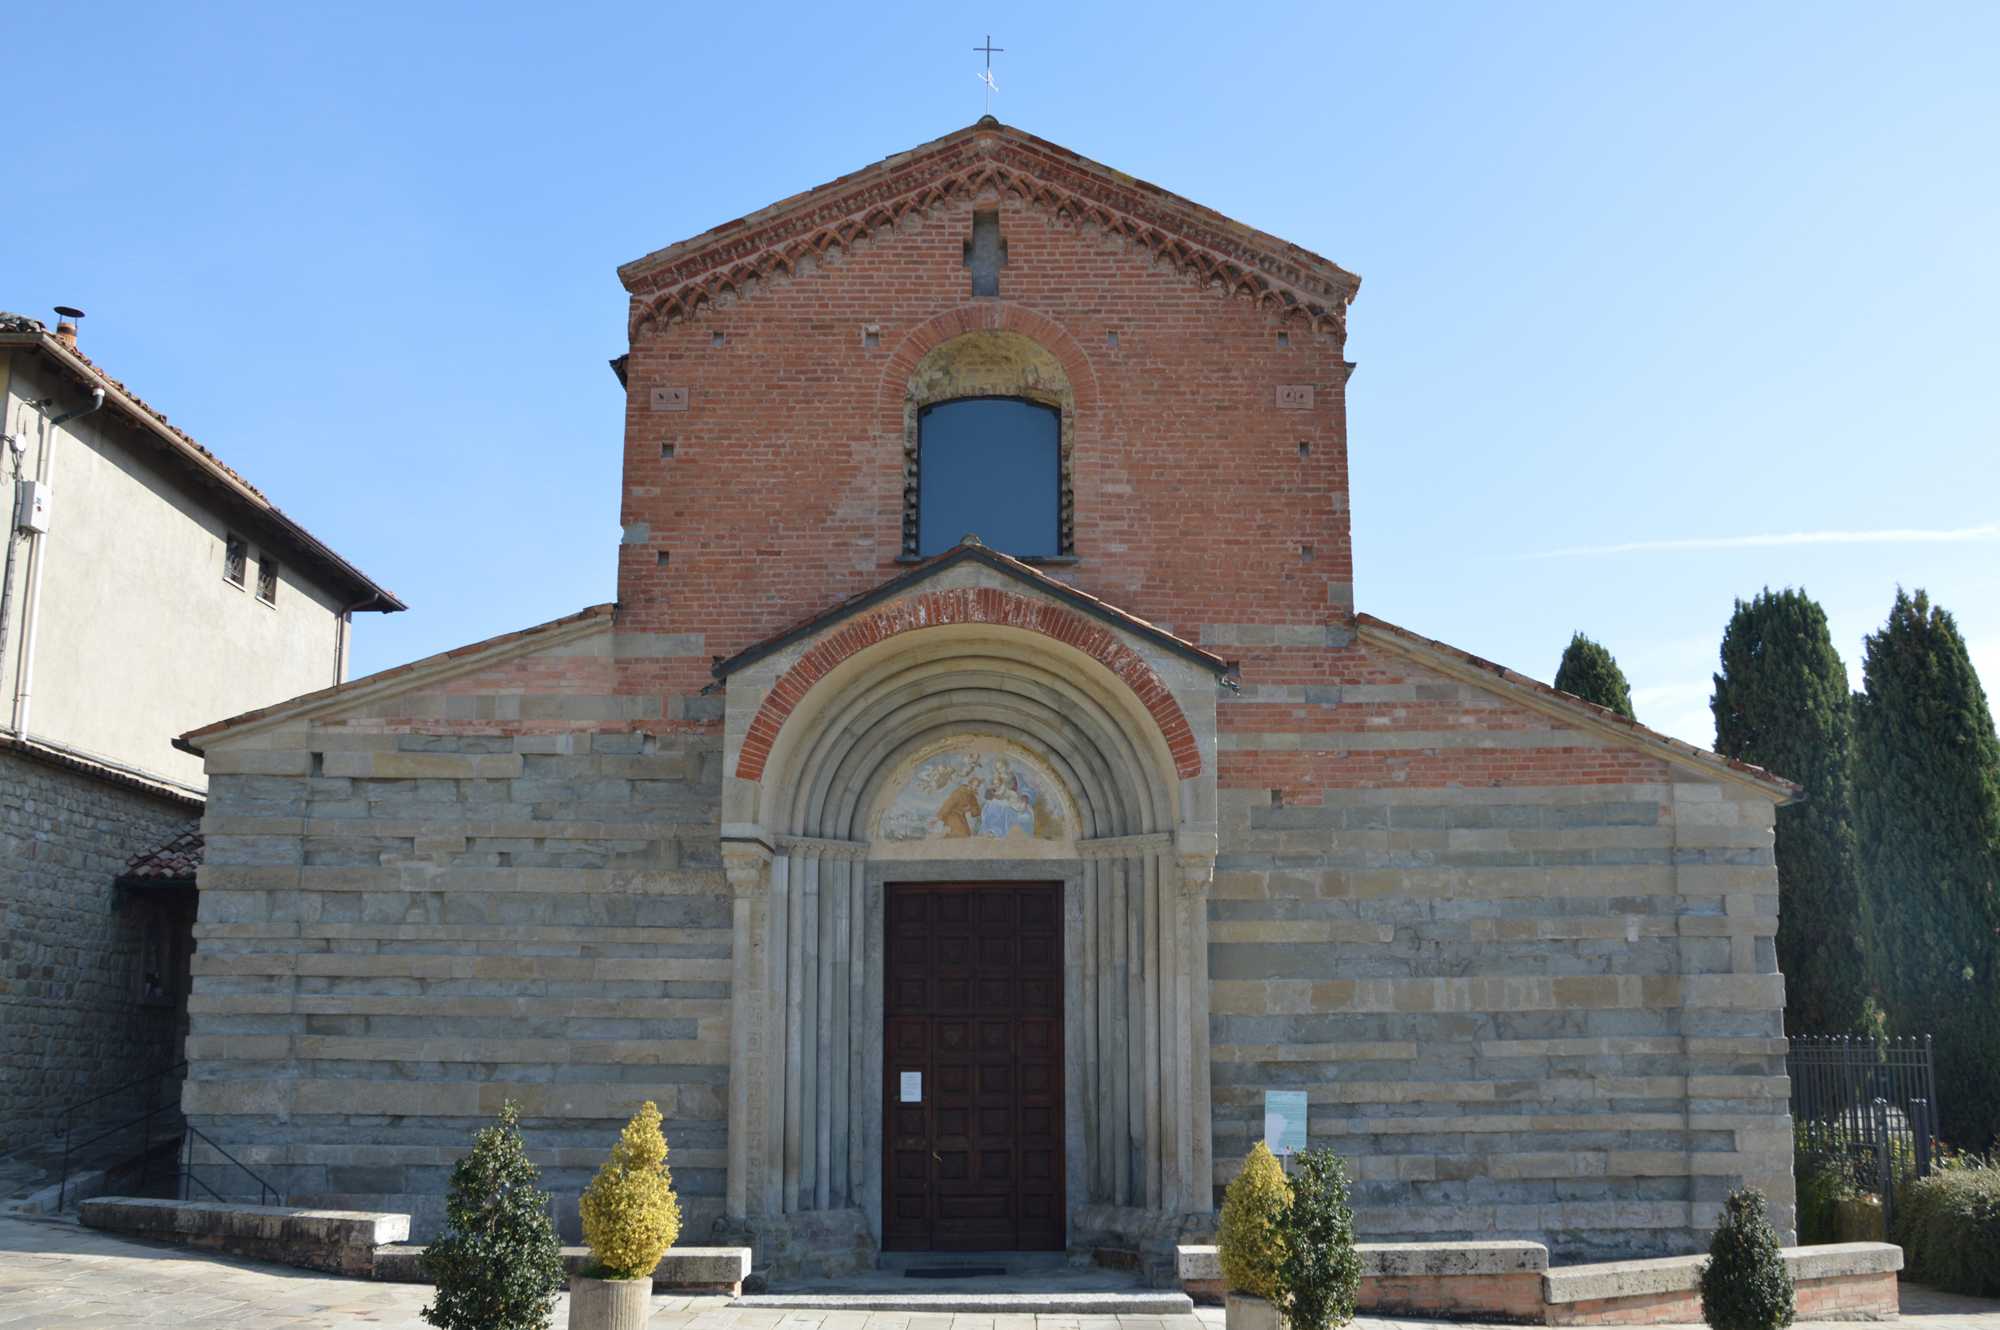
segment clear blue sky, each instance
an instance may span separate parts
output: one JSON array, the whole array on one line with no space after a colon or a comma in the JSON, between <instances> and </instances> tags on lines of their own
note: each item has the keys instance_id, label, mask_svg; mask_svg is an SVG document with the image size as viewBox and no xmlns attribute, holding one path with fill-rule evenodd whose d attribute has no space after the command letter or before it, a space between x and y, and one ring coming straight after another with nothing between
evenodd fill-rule
<instances>
[{"instance_id":1,"label":"clear blue sky","mask_svg":"<svg viewBox=\"0 0 2000 1330\"><path fill-rule=\"evenodd\" d=\"M84 349L413 607L401 616L362 616L354 664L363 673L613 598L622 399L604 361L624 348L619 263L971 122L983 109L972 47L993 34L1000 118L1322 253L1365 277L1351 320L1353 472L1360 608L1546 679L1576 628L1607 643L1631 677L1642 721L1709 743L1708 680L1733 597L1793 583L1823 601L1858 686L1861 635L1881 623L1899 581L1954 610L1988 681L2000 679L2000 7L1989 4L1161 5L757 5L94 4L12 6L3 33L16 90L0 251L0 307L46 318L58 302L86 309Z\"/></svg>"}]
</instances>

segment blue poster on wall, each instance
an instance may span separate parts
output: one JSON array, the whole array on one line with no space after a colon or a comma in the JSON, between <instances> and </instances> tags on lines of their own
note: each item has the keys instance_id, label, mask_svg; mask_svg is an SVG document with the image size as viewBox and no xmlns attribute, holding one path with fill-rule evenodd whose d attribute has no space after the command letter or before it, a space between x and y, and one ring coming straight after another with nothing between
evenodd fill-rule
<instances>
[{"instance_id":1,"label":"blue poster on wall","mask_svg":"<svg viewBox=\"0 0 2000 1330\"><path fill-rule=\"evenodd\" d=\"M1265 1091L1265 1142L1274 1154L1298 1153L1306 1149L1308 1112L1306 1091Z\"/></svg>"}]
</instances>

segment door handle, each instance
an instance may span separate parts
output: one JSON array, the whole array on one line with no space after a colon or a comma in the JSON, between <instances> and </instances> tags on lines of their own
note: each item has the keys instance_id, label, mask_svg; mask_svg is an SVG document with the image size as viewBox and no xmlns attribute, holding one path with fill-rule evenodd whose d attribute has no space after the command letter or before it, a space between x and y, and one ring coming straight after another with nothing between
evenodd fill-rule
<instances>
[{"instance_id":1,"label":"door handle","mask_svg":"<svg viewBox=\"0 0 2000 1330\"><path fill-rule=\"evenodd\" d=\"M937 1161L942 1162L940 1154L939 1156L934 1150L933 1153L933 1158Z\"/></svg>"}]
</instances>

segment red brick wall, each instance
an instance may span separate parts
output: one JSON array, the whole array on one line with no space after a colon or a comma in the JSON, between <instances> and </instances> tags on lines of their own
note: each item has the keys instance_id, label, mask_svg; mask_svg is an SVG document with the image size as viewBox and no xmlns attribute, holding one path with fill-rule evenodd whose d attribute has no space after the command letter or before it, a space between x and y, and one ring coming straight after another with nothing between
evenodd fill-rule
<instances>
[{"instance_id":1,"label":"red brick wall","mask_svg":"<svg viewBox=\"0 0 2000 1330\"><path fill-rule=\"evenodd\" d=\"M942 205L920 222L882 231L818 269L780 280L685 324L643 323L631 347L623 521L651 524L648 543L621 547L620 596L631 631L705 632L710 654L729 654L896 573L900 548L905 384L922 352L965 323L1001 322L1029 333L1063 360L1077 396L1074 442L1077 587L1189 634L1203 622L1321 624L1346 617L1329 603L1329 585L1351 583L1341 339L1198 284L1144 253L1016 200L986 199ZM998 208L1009 251L998 300L973 300L962 253L975 209ZM1277 410L1277 384L1314 384L1312 411ZM688 385L689 411L653 412L653 387ZM863 347L866 325L880 327L880 348Z\"/></svg>"},{"instance_id":2,"label":"red brick wall","mask_svg":"<svg viewBox=\"0 0 2000 1330\"><path fill-rule=\"evenodd\" d=\"M1801 1321L1872 1319L1889 1319L1899 1315L1899 1289L1897 1275L1889 1272L1798 1281L1795 1288L1796 1320Z\"/></svg>"}]
</instances>

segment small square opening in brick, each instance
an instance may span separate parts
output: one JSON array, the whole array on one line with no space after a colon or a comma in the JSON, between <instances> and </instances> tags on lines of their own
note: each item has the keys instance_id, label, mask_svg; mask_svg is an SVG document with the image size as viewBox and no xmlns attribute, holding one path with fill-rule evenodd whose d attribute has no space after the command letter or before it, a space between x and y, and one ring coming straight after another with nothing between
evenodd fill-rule
<instances>
[{"instance_id":1,"label":"small square opening in brick","mask_svg":"<svg viewBox=\"0 0 2000 1330\"><path fill-rule=\"evenodd\" d=\"M1281 808L1285 806L1284 791L1280 788L1271 788L1269 792L1270 800L1270 807Z\"/></svg>"},{"instance_id":2,"label":"small square opening in brick","mask_svg":"<svg viewBox=\"0 0 2000 1330\"><path fill-rule=\"evenodd\" d=\"M1120 336L1118 332L1114 330L1107 333L1107 347L1117 348L1120 344Z\"/></svg>"},{"instance_id":3,"label":"small square opening in brick","mask_svg":"<svg viewBox=\"0 0 2000 1330\"><path fill-rule=\"evenodd\" d=\"M1282 349L1289 349L1291 346L1291 340L1289 332L1285 331L1280 331L1277 335L1277 344Z\"/></svg>"},{"instance_id":4,"label":"small square opening in brick","mask_svg":"<svg viewBox=\"0 0 2000 1330\"><path fill-rule=\"evenodd\" d=\"M1300 553L1302 562L1312 562L1314 558L1314 547L1309 544L1300 545Z\"/></svg>"},{"instance_id":5,"label":"small square opening in brick","mask_svg":"<svg viewBox=\"0 0 2000 1330\"><path fill-rule=\"evenodd\" d=\"M670 552L662 549L657 552L657 566L664 568L669 565L670 557Z\"/></svg>"},{"instance_id":6,"label":"small square opening in brick","mask_svg":"<svg viewBox=\"0 0 2000 1330\"><path fill-rule=\"evenodd\" d=\"M676 445L672 443L662 443L661 448L660 455L663 460L670 460L676 457Z\"/></svg>"},{"instance_id":7,"label":"small square opening in brick","mask_svg":"<svg viewBox=\"0 0 2000 1330\"><path fill-rule=\"evenodd\" d=\"M1310 457L1312 448L1311 442L1307 440L1302 440L1298 442L1298 454L1301 459L1306 459Z\"/></svg>"},{"instance_id":8,"label":"small square opening in brick","mask_svg":"<svg viewBox=\"0 0 2000 1330\"><path fill-rule=\"evenodd\" d=\"M863 329L863 346L870 349L879 348L881 341L880 327L870 326Z\"/></svg>"},{"instance_id":9,"label":"small square opening in brick","mask_svg":"<svg viewBox=\"0 0 2000 1330\"><path fill-rule=\"evenodd\" d=\"M711 336L711 346L719 348L725 345L725 334L719 330L713 330Z\"/></svg>"}]
</instances>

